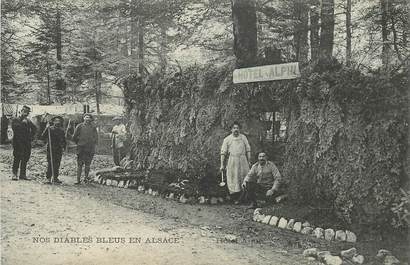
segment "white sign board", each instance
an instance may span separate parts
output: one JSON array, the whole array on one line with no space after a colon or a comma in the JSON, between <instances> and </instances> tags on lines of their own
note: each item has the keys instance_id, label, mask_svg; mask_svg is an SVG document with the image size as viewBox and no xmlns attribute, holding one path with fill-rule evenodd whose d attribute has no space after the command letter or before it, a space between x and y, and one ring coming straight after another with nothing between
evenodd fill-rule
<instances>
[{"instance_id":1,"label":"white sign board","mask_svg":"<svg viewBox=\"0 0 410 265\"><path fill-rule=\"evenodd\" d=\"M233 73L233 83L237 84L238 83L244 83L257 82L277 80L294 79L300 77L299 65L298 62L294 62L290 63L280 64L261 66L248 68L235 69Z\"/></svg>"}]
</instances>

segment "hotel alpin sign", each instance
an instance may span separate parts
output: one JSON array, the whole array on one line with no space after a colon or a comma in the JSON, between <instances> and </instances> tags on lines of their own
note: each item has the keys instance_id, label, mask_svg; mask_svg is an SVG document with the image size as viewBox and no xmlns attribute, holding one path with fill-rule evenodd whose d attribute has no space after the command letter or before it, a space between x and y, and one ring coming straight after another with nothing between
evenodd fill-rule
<instances>
[{"instance_id":1,"label":"hotel alpin sign","mask_svg":"<svg viewBox=\"0 0 410 265\"><path fill-rule=\"evenodd\" d=\"M299 65L298 62L290 62L292 63L277 64L246 68L236 69L233 72L233 83L237 84L240 83L244 83L257 82L277 80L294 79L300 77Z\"/></svg>"}]
</instances>

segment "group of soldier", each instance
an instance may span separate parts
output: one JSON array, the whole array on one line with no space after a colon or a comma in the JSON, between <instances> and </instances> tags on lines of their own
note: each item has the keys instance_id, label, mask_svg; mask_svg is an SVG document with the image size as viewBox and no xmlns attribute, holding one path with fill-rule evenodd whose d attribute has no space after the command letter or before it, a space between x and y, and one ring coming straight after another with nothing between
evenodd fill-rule
<instances>
[{"instance_id":1,"label":"group of soldier","mask_svg":"<svg viewBox=\"0 0 410 265\"><path fill-rule=\"evenodd\" d=\"M274 163L267 160L267 152L260 152L256 164L251 165L251 148L246 136L240 133L240 126L239 122L234 122L231 128L231 134L224 139L221 149L221 173L226 171L227 185L230 194L236 204L246 200L251 201L251 208L257 207L257 199L262 197L262 200L269 201L279 194L282 180L281 175ZM47 182L62 183L59 179L59 170L63 152L66 147L66 138L70 138L77 144L77 180L74 184L80 184L83 167L85 177L83 181L87 181L90 171L90 166L93 159L98 141L98 134L92 114L86 112L83 116L83 122L76 126L73 135L69 136L63 131L63 118L59 116L52 117L40 137L47 141L47 157L48 165L46 174ZM12 128L14 133L13 142L13 154L14 158L12 170L12 180L27 179L26 166L31 154L31 143L36 133L36 127L28 118L30 111L29 106L23 106L19 117L12 120ZM111 132L114 162L117 166L125 155L125 141L126 129L120 117L113 118L115 125ZM21 172L18 178L18 168Z\"/></svg>"},{"instance_id":2,"label":"group of soldier","mask_svg":"<svg viewBox=\"0 0 410 265\"><path fill-rule=\"evenodd\" d=\"M247 200L251 202L250 208L256 208L258 199L260 199L268 203L283 191L283 183L280 172L276 166L272 161L268 161L266 152L259 152L258 157L258 161L252 165L251 162L251 148L246 136L240 133L240 123L234 122L231 128L231 134L224 138L221 149L220 168L221 173L226 172L228 191L233 198L236 205Z\"/></svg>"},{"instance_id":3,"label":"group of soldier","mask_svg":"<svg viewBox=\"0 0 410 265\"><path fill-rule=\"evenodd\" d=\"M64 119L60 116L53 117L41 134L41 138L47 142L47 162L46 183L61 183L59 176L59 170L63 153L67 146L66 138L69 138L76 143L77 149L77 180L74 184L81 184L81 177L84 166L84 183L88 180L90 170L90 166L93 159L98 141L98 133L94 121L93 115L86 112L83 116L83 122L76 126L72 135L65 133L63 127ZM31 153L32 142L37 130L35 126L28 117L31 111L30 107L23 106L19 116L12 120L13 140L12 139L13 155L12 180L28 180L26 173L26 169ZM125 155L123 148L123 141L125 133L125 125L122 124L120 116L113 119L116 124L111 134L114 146L114 158L116 165ZM21 173L18 175L19 168Z\"/></svg>"}]
</instances>

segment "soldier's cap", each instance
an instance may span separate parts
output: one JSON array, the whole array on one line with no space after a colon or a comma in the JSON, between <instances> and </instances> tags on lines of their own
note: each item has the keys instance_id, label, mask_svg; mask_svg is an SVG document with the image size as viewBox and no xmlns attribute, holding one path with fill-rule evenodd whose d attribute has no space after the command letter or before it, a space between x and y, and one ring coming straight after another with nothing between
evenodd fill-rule
<instances>
[{"instance_id":1,"label":"soldier's cap","mask_svg":"<svg viewBox=\"0 0 410 265\"><path fill-rule=\"evenodd\" d=\"M59 119L62 123L64 121L63 117L59 116L56 116L52 117L50 121L53 122L57 119Z\"/></svg>"},{"instance_id":2,"label":"soldier's cap","mask_svg":"<svg viewBox=\"0 0 410 265\"><path fill-rule=\"evenodd\" d=\"M117 116L113 118L112 121L121 120L122 120L122 117L118 116Z\"/></svg>"},{"instance_id":3,"label":"soldier's cap","mask_svg":"<svg viewBox=\"0 0 410 265\"><path fill-rule=\"evenodd\" d=\"M31 108L26 105L25 104L22 108L22 110L28 110L26 111L31 112Z\"/></svg>"},{"instance_id":4,"label":"soldier's cap","mask_svg":"<svg viewBox=\"0 0 410 265\"><path fill-rule=\"evenodd\" d=\"M92 114L90 113L84 113L83 116L83 118L87 116L89 116L93 121L94 119L94 118Z\"/></svg>"}]
</instances>

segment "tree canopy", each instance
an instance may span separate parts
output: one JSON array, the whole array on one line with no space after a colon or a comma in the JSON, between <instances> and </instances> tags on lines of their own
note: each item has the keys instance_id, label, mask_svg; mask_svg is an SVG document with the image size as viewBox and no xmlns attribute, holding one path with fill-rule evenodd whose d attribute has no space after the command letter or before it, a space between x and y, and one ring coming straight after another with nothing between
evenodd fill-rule
<instances>
[{"instance_id":1,"label":"tree canopy","mask_svg":"<svg viewBox=\"0 0 410 265\"><path fill-rule=\"evenodd\" d=\"M189 65L210 63L221 64L238 61L238 66L294 61L304 62L333 58L364 71L382 67L387 71L400 69L408 60L408 11L404 0L379 1L335 0L284 0L234 0L230 1L202 0L127 0L77 1L36 0L22 1L2 0L2 71L3 101L10 101L27 91L28 84L36 83L44 96L41 103L48 104L73 100L84 83L92 84L87 91L92 95L98 92L98 86L105 82L112 82L122 87L124 80L132 76L143 77L153 73L188 67ZM249 62L240 62L244 54Z\"/></svg>"}]
</instances>

